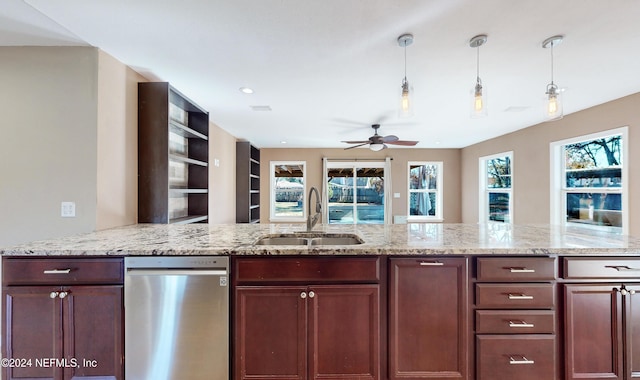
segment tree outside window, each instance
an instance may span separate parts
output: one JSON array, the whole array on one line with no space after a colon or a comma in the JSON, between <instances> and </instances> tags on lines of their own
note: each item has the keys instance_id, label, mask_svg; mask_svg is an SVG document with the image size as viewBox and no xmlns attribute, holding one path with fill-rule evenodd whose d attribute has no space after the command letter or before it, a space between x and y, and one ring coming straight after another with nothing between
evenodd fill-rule
<instances>
[{"instance_id":1,"label":"tree outside window","mask_svg":"<svg viewBox=\"0 0 640 380\"><path fill-rule=\"evenodd\" d=\"M481 223L488 222L500 222L509 223L513 220L512 193L512 152L507 152L480 158L480 220Z\"/></svg>"},{"instance_id":2,"label":"tree outside window","mask_svg":"<svg viewBox=\"0 0 640 380\"><path fill-rule=\"evenodd\" d=\"M565 181L564 188L566 203L566 221L569 222L614 227L618 228L622 227L622 189L623 181L622 174L623 160L622 135L613 135L564 145L565 173Z\"/></svg>"}]
</instances>

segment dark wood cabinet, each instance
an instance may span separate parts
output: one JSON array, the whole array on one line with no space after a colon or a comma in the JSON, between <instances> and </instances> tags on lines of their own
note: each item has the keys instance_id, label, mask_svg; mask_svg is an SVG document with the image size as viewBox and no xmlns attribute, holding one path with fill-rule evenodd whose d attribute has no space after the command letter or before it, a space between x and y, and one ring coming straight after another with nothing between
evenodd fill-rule
<instances>
[{"instance_id":1,"label":"dark wood cabinet","mask_svg":"<svg viewBox=\"0 0 640 380\"><path fill-rule=\"evenodd\" d=\"M260 219L260 150L247 141L238 141L236 144L236 223L259 223Z\"/></svg>"},{"instance_id":2,"label":"dark wood cabinet","mask_svg":"<svg viewBox=\"0 0 640 380\"><path fill-rule=\"evenodd\" d=\"M183 223L204 222L208 221L208 160L209 113L203 109L166 82L147 82L138 84L138 222L143 223Z\"/></svg>"},{"instance_id":3,"label":"dark wood cabinet","mask_svg":"<svg viewBox=\"0 0 640 380\"><path fill-rule=\"evenodd\" d=\"M640 267L640 260L631 258L576 258L570 257L563 260L564 277L569 283L564 284L565 310L565 346L566 380L577 380L598 378L627 380L640 378L640 275L638 271Z\"/></svg>"},{"instance_id":4,"label":"dark wood cabinet","mask_svg":"<svg viewBox=\"0 0 640 380\"><path fill-rule=\"evenodd\" d=\"M367 283L353 283L346 270L330 270L337 267L348 269L348 263L358 262L358 258L346 258L345 264L339 259L309 258L259 259L251 258L246 259L238 258L235 267L236 279L234 317L234 379L381 379L381 299L379 279L379 258L362 258L363 262L372 267L365 270L372 275ZM316 273L327 273L326 279ZM282 270L291 267L292 271Z\"/></svg>"},{"instance_id":5,"label":"dark wood cabinet","mask_svg":"<svg viewBox=\"0 0 640 380\"><path fill-rule=\"evenodd\" d=\"M3 259L3 342L2 357L14 359L16 365L7 367L4 371L4 379L32 379L73 380L106 378L113 379L123 379L123 287L120 279L107 280L115 270L122 269L121 259L99 260L100 264L83 267L82 263L89 263L91 259L79 259L79 264L71 264L73 260L34 260L33 265L42 270L38 273L29 267L29 259ZM103 268L109 275L95 272L97 285L80 284L91 281L90 268ZM33 278L38 285L24 284ZM104 281L117 282L109 285L100 282Z\"/></svg>"},{"instance_id":6,"label":"dark wood cabinet","mask_svg":"<svg viewBox=\"0 0 640 380\"><path fill-rule=\"evenodd\" d=\"M469 331L468 308L468 275L466 258L443 258L435 259L413 258L391 258L390 262L389 319L389 379L467 379L469 357L468 343Z\"/></svg>"},{"instance_id":7,"label":"dark wood cabinet","mask_svg":"<svg viewBox=\"0 0 640 380\"><path fill-rule=\"evenodd\" d=\"M477 257L476 262L475 309L475 335L476 379L483 380L505 379L516 380L535 380L539 379L552 380L559 377L559 344L556 338L556 284L557 268L556 259L551 257Z\"/></svg>"}]
</instances>

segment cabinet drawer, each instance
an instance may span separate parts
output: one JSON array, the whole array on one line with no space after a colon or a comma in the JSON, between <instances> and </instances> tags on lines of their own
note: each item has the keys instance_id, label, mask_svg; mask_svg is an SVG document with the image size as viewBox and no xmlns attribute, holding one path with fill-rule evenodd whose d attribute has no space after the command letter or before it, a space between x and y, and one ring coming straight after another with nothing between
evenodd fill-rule
<instances>
[{"instance_id":1,"label":"cabinet drawer","mask_svg":"<svg viewBox=\"0 0 640 380\"><path fill-rule=\"evenodd\" d=\"M547 257L514 257L510 258L477 258L477 280L480 281L535 281L539 280L544 281L556 279L556 259Z\"/></svg>"},{"instance_id":2,"label":"cabinet drawer","mask_svg":"<svg viewBox=\"0 0 640 380\"><path fill-rule=\"evenodd\" d=\"M41 259L21 258L5 258L2 263L3 269L3 285L61 285L84 284L123 284L123 258L45 258Z\"/></svg>"},{"instance_id":3,"label":"cabinet drawer","mask_svg":"<svg viewBox=\"0 0 640 380\"><path fill-rule=\"evenodd\" d=\"M505 309L540 308L553 308L555 304L555 293L553 284L476 284L476 305L480 308L501 308Z\"/></svg>"},{"instance_id":4,"label":"cabinet drawer","mask_svg":"<svg viewBox=\"0 0 640 380\"><path fill-rule=\"evenodd\" d=\"M640 259L628 258L565 258L563 260L563 277L566 279L618 279L640 278Z\"/></svg>"},{"instance_id":5,"label":"cabinet drawer","mask_svg":"<svg viewBox=\"0 0 640 380\"><path fill-rule=\"evenodd\" d=\"M476 313L476 333L481 334L551 334L555 333L555 312L550 310L504 311L506 310L478 310Z\"/></svg>"},{"instance_id":6,"label":"cabinet drawer","mask_svg":"<svg viewBox=\"0 0 640 380\"><path fill-rule=\"evenodd\" d=\"M336 282L345 283L374 283L380 281L380 259L376 257L272 257L266 258L238 258L235 262L234 274L238 283L264 283L287 282L322 283L332 283Z\"/></svg>"},{"instance_id":7,"label":"cabinet drawer","mask_svg":"<svg viewBox=\"0 0 640 380\"><path fill-rule=\"evenodd\" d=\"M556 379L557 371L557 360L555 336L551 335L482 335L477 337L477 379L482 380L508 379L513 380L551 380Z\"/></svg>"}]
</instances>

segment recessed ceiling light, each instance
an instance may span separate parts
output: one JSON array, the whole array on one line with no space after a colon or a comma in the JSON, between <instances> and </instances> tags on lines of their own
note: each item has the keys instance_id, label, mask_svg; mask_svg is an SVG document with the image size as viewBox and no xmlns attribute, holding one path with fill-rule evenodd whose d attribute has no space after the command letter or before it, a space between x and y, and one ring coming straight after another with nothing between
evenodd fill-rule
<instances>
[{"instance_id":1,"label":"recessed ceiling light","mask_svg":"<svg viewBox=\"0 0 640 380\"><path fill-rule=\"evenodd\" d=\"M240 90L240 91L246 94L253 94L254 92L254 90L250 88L246 87L242 87L238 89Z\"/></svg>"},{"instance_id":2,"label":"recessed ceiling light","mask_svg":"<svg viewBox=\"0 0 640 380\"><path fill-rule=\"evenodd\" d=\"M253 105L251 106L250 106L253 111L270 111L272 110L270 106L266 105Z\"/></svg>"},{"instance_id":3,"label":"recessed ceiling light","mask_svg":"<svg viewBox=\"0 0 640 380\"><path fill-rule=\"evenodd\" d=\"M283 140L279 142L282 144L287 144L287 141Z\"/></svg>"}]
</instances>

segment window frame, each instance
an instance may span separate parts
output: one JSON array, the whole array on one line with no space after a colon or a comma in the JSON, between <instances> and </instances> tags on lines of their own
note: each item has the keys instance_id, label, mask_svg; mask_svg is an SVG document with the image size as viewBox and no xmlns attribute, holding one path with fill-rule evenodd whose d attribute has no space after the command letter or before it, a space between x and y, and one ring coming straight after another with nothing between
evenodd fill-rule
<instances>
[{"instance_id":1,"label":"window frame","mask_svg":"<svg viewBox=\"0 0 640 380\"><path fill-rule=\"evenodd\" d=\"M345 223L331 223L329 216L329 211L328 182L328 170L334 168L348 168L353 170L353 178L357 178L357 170L364 168L382 168L384 171L383 177L384 185L384 202L383 207L384 217L382 223L358 223L358 218L354 219L353 225L362 224L373 224L384 225L389 223L390 217L390 206L388 205L391 201L389 196L390 174L390 166L387 159L377 160L344 160L340 159L334 160L325 159L323 166L323 201L323 220L326 220L325 224L338 225L350 225ZM354 214L357 211L357 204L355 196L352 205ZM354 180L354 190L358 187Z\"/></svg>"},{"instance_id":2,"label":"window frame","mask_svg":"<svg viewBox=\"0 0 640 380\"><path fill-rule=\"evenodd\" d=\"M270 216L269 220L272 222L305 222L307 217L307 182L306 178L307 172L307 168L306 161L270 161ZM302 216L276 216L276 189L275 182L276 184L275 167L283 165L297 165L302 166L302 178L303 184L302 209L303 213Z\"/></svg>"},{"instance_id":3,"label":"window frame","mask_svg":"<svg viewBox=\"0 0 640 380\"><path fill-rule=\"evenodd\" d=\"M629 234L629 194L628 190L629 182L628 166L629 160L629 149L628 126L617 128L574 137L550 143L550 216L550 224L567 227L576 226L602 231ZM574 192L566 189L566 167L564 155L564 146L581 142L585 142L614 136L620 135L622 139L621 174L621 187L597 188L584 187L576 188ZM569 193L586 192L590 191L604 193L621 194L621 219L622 227L583 224L566 221L566 195Z\"/></svg>"},{"instance_id":4,"label":"window frame","mask_svg":"<svg viewBox=\"0 0 640 380\"><path fill-rule=\"evenodd\" d=\"M407 182L407 200L406 204L407 218L407 222L443 222L443 180L444 168L443 161L407 161L407 168L406 178ZM437 166L436 189L411 189L411 179L410 174L411 170L411 166ZM436 210L435 215L410 215L411 209L411 193L436 193Z\"/></svg>"},{"instance_id":5,"label":"window frame","mask_svg":"<svg viewBox=\"0 0 640 380\"><path fill-rule=\"evenodd\" d=\"M513 223L514 219L514 194L513 190L514 186L514 151L506 151L508 152L503 152L481 157L479 159L479 212L478 217L479 223L502 223L504 222L494 221L489 219L490 214L489 209L490 209L489 196L490 193L504 193L509 194L509 203L508 205L509 211L508 215L509 221L503 223ZM509 157L510 161L510 174L511 182L509 188L488 188L487 177L488 179L487 162L493 159Z\"/></svg>"}]
</instances>

